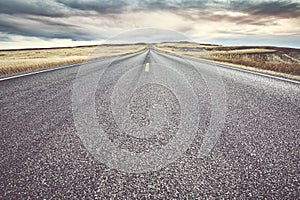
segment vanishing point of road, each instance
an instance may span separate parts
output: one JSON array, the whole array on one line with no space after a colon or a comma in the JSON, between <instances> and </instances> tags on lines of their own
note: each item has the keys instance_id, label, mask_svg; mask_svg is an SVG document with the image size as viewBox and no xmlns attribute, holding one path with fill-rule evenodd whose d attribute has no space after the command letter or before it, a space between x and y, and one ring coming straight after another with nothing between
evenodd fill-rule
<instances>
[{"instance_id":1,"label":"vanishing point of road","mask_svg":"<svg viewBox=\"0 0 300 200\"><path fill-rule=\"evenodd\" d=\"M0 199L239 199L299 199L299 169L300 87L299 83L233 69L216 65L207 61L178 57L159 52L150 47L143 52L117 57L91 61L80 65L0 81L0 105L1 109L0 126ZM152 156L151 152L161 152L161 160L152 159L148 164L139 155ZM96 131L102 131L98 138ZM120 155L128 155L123 160ZM164 156L172 157L166 160ZM123 153L118 154L116 149Z\"/></svg>"}]
</instances>

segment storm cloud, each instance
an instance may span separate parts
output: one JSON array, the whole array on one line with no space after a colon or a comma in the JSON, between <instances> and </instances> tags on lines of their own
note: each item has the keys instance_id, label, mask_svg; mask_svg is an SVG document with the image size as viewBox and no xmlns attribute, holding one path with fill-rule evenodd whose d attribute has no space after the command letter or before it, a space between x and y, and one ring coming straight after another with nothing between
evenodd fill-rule
<instances>
[{"instance_id":1,"label":"storm cloud","mask_svg":"<svg viewBox=\"0 0 300 200\"><path fill-rule=\"evenodd\" d=\"M293 35L294 38L300 36L300 5L299 1L293 0L254 0L250 1L234 0L167 0L165 1L155 0L45 0L2 0L0 3L0 43L6 41L13 40L17 36L40 38L41 40L56 39L67 39L75 41L84 41L101 40L123 31L137 28L150 27L165 28L183 32L193 39L222 38L239 36L256 35L264 36L268 35Z\"/></svg>"},{"instance_id":2,"label":"storm cloud","mask_svg":"<svg viewBox=\"0 0 300 200\"><path fill-rule=\"evenodd\" d=\"M4 1L0 1L0 13L3 14L19 15L23 14L34 15L42 16L57 17L63 17L67 16L68 13L72 12L69 8L63 5L58 3L55 1L50 1L30 0L26 1L18 0L2 0Z\"/></svg>"},{"instance_id":3,"label":"storm cloud","mask_svg":"<svg viewBox=\"0 0 300 200\"><path fill-rule=\"evenodd\" d=\"M287 17L299 17L300 15L300 4L299 2L287 1L258 1L260 2L252 1L232 1L230 7L231 5L231 9L239 11L248 13L255 16L262 16L269 17L267 16Z\"/></svg>"},{"instance_id":4,"label":"storm cloud","mask_svg":"<svg viewBox=\"0 0 300 200\"><path fill-rule=\"evenodd\" d=\"M130 1L116 0L113 1L109 0L100 0L102 1L96 0L79 1L77 0L58 0L56 1L64 5L69 8L85 11L95 11L99 13L110 13L114 12L115 13L119 12L124 11L127 9L130 4Z\"/></svg>"}]
</instances>

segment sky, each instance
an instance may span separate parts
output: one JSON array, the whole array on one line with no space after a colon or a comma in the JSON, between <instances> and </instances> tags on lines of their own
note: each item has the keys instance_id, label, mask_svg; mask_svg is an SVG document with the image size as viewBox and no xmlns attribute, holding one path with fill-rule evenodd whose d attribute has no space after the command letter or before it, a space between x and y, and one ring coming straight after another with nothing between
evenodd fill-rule
<instances>
[{"instance_id":1,"label":"sky","mask_svg":"<svg viewBox=\"0 0 300 200\"><path fill-rule=\"evenodd\" d=\"M184 40L225 45L267 45L293 47L300 48L300 0L252 0L248 1L240 0L161 0L25 0L0 0L0 49L10 49L44 47L88 45L106 43L158 42Z\"/></svg>"}]
</instances>

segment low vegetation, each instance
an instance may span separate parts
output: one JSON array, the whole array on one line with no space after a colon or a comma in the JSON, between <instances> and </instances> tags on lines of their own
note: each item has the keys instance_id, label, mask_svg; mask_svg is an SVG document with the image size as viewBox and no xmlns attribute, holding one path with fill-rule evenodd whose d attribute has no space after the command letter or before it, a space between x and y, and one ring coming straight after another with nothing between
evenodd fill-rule
<instances>
[{"instance_id":1,"label":"low vegetation","mask_svg":"<svg viewBox=\"0 0 300 200\"><path fill-rule=\"evenodd\" d=\"M34 49L10 50L0 50L0 75L8 75L22 72L26 72L45 68L64 65L69 64L81 62L91 59L102 58L121 55L138 52L143 50L146 48L146 44L130 44L128 45L111 45L89 46L82 47L60 48Z\"/></svg>"},{"instance_id":2,"label":"low vegetation","mask_svg":"<svg viewBox=\"0 0 300 200\"><path fill-rule=\"evenodd\" d=\"M233 64L237 66L243 67L252 67L261 70L266 70L281 73L299 76L300 74L300 49L286 48L266 46L223 46L207 44L202 44L187 42L168 42L164 43L155 44L154 46L157 50L178 55L211 60L218 62Z\"/></svg>"}]
</instances>

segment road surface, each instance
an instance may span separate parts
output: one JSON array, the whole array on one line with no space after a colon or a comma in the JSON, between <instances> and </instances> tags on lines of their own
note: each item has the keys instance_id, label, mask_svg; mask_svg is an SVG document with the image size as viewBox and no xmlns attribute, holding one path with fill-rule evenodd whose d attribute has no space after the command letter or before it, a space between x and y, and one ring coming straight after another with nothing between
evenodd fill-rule
<instances>
[{"instance_id":1,"label":"road surface","mask_svg":"<svg viewBox=\"0 0 300 200\"><path fill-rule=\"evenodd\" d=\"M300 87L299 83L291 82L221 67L208 62L182 58L157 52L150 47L145 52L113 58L92 61L78 66L0 81L1 128L0 143L0 199L188 199L216 199L223 198L234 199L296 199L299 194L299 169ZM171 159L151 160L159 164L147 163L137 155L158 150L163 154L167 152ZM125 165L117 152L108 153L119 150L129 156ZM100 131L101 135L91 135L90 130ZM169 143L175 145L176 149L167 148ZM116 146L110 148L111 143Z\"/></svg>"}]
</instances>

